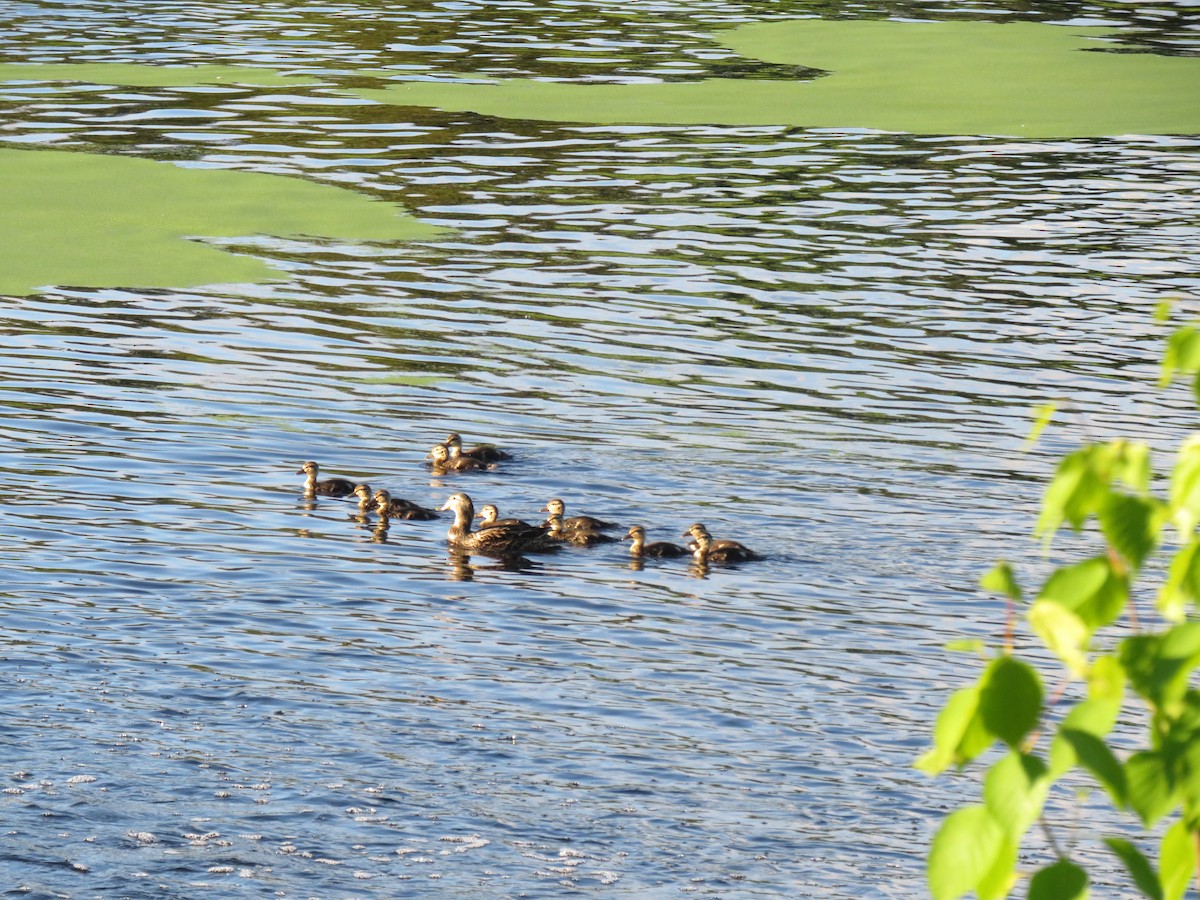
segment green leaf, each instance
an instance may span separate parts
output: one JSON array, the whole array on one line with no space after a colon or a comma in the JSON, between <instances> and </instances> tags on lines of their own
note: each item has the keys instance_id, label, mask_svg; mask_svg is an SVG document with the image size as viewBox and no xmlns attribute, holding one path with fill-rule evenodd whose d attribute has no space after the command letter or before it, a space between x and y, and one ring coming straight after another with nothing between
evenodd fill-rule
<instances>
[{"instance_id":1,"label":"green leaf","mask_svg":"<svg viewBox=\"0 0 1200 900\"><path fill-rule=\"evenodd\" d=\"M952 765L963 765L991 745L995 738L986 732L978 715L981 688L976 684L955 692L939 714L934 729L934 747L913 763L917 769L931 775L936 775Z\"/></svg>"},{"instance_id":2,"label":"green leaf","mask_svg":"<svg viewBox=\"0 0 1200 900\"><path fill-rule=\"evenodd\" d=\"M1200 435L1194 435L1182 444L1170 481L1169 496L1169 517L1178 529L1181 542L1189 540L1200 520Z\"/></svg>"},{"instance_id":3,"label":"green leaf","mask_svg":"<svg viewBox=\"0 0 1200 900\"><path fill-rule=\"evenodd\" d=\"M1195 873L1197 864L1196 844L1184 821L1180 820L1170 827L1163 836L1160 852L1160 879L1164 894L1164 900L1180 900L1184 895Z\"/></svg>"},{"instance_id":4,"label":"green leaf","mask_svg":"<svg viewBox=\"0 0 1200 900\"><path fill-rule=\"evenodd\" d=\"M1151 473L1148 447L1145 443L1118 440L1107 443L1089 445L1066 456L1060 463L1043 499L1042 511L1034 532L1048 541L1064 521L1078 531L1089 516L1098 515L1108 501L1114 481L1120 481L1139 493L1147 492Z\"/></svg>"},{"instance_id":5,"label":"green leaf","mask_svg":"<svg viewBox=\"0 0 1200 900\"><path fill-rule=\"evenodd\" d=\"M1187 604L1200 603L1200 539L1193 538L1190 543L1179 551L1172 561L1167 579L1157 596L1156 605L1160 612L1168 621L1179 622L1184 620Z\"/></svg>"},{"instance_id":6,"label":"green leaf","mask_svg":"<svg viewBox=\"0 0 1200 900\"><path fill-rule=\"evenodd\" d=\"M1101 654L1094 660L1088 674L1088 701L1111 701L1113 721L1123 700L1126 677L1124 670L1115 655ZM1101 734L1107 733L1112 727L1112 721L1102 732L1092 731L1092 733Z\"/></svg>"},{"instance_id":7,"label":"green leaf","mask_svg":"<svg viewBox=\"0 0 1200 900\"><path fill-rule=\"evenodd\" d=\"M1174 626L1162 635L1162 655L1167 658L1182 659L1194 657L1200 653L1200 622Z\"/></svg>"},{"instance_id":8,"label":"green leaf","mask_svg":"<svg viewBox=\"0 0 1200 900\"><path fill-rule=\"evenodd\" d=\"M1112 477L1137 492L1144 493L1148 491L1152 473L1151 466L1149 445L1143 442L1117 440L1107 445L1112 457Z\"/></svg>"},{"instance_id":9,"label":"green leaf","mask_svg":"<svg viewBox=\"0 0 1200 900\"><path fill-rule=\"evenodd\" d=\"M944 821L933 841L927 861L927 878L934 900L954 900L973 890L991 872L1005 844L1003 828L991 818L984 806L968 806L953 813Z\"/></svg>"},{"instance_id":10,"label":"green leaf","mask_svg":"<svg viewBox=\"0 0 1200 900\"><path fill-rule=\"evenodd\" d=\"M1098 476L1091 464L1091 447L1068 454L1060 463L1043 499L1041 514L1035 527L1035 534L1049 539L1065 520L1077 531L1087 516L1098 508L1107 491L1107 483Z\"/></svg>"},{"instance_id":11,"label":"green leaf","mask_svg":"<svg viewBox=\"0 0 1200 900\"><path fill-rule=\"evenodd\" d=\"M1108 542L1134 570L1138 570L1157 546L1160 532L1167 516L1167 507L1154 498L1113 493L1099 511L1100 526Z\"/></svg>"},{"instance_id":12,"label":"green leaf","mask_svg":"<svg viewBox=\"0 0 1200 900\"><path fill-rule=\"evenodd\" d=\"M1016 870L1019 847L1018 839L1005 836L997 850L993 864L975 886L975 890L978 900L1004 900L1009 894L1018 877Z\"/></svg>"},{"instance_id":13,"label":"green leaf","mask_svg":"<svg viewBox=\"0 0 1200 900\"><path fill-rule=\"evenodd\" d=\"M1159 385L1165 387L1170 382L1177 371L1187 374L1193 374L1200 370L1200 333L1192 326L1184 326L1177 329L1169 338L1164 357Z\"/></svg>"},{"instance_id":14,"label":"green leaf","mask_svg":"<svg viewBox=\"0 0 1200 900\"><path fill-rule=\"evenodd\" d=\"M980 587L985 590L1004 595L1015 601L1020 601L1022 597L1022 592L1016 580L1011 566L1005 561L1001 561L980 579Z\"/></svg>"},{"instance_id":15,"label":"green leaf","mask_svg":"<svg viewBox=\"0 0 1200 900\"><path fill-rule=\"evenodd\" d=\"M1089 880L1086 871L1065 858L1038 871L1029 882L1028 900L1086 900L1090 897Z\"/></svg>"},{"instance_id":16,"label":"green leaf","mask_svg":"<svg viewBox=\"0 0 1200 900\"><path fill-rule=\"evenodd\" d=\"M1165 322L1169 320L1175 300L1176 298L1169 297L1159 301L1155 308L1154 317L1155 321L1160 322Z\"/></svg>"},{"instance_id":17,"label":"green leaf","mask_svg":"<svg viewBox=\"0 0 1200 900\"><path fill-rule=\"evenodd\" d=\"M1088 732L1065 728L1060 728L1059 734L1074 750L1077 760L1094 776L1110 795L1119 807L1125 807L1128 802L1128 784L1126 774L1121 764L1104 741L1099 737Z\"/></svg>"},{"instance_id":18,"label":"green leaf","mask_svg":"<svg viewBox=\"0 0 1200 900\"><path fill-rule=\"evenodd\" d=\"M1142 751L1135 754L1126 762L1125 769L1128 785L1128 802L1141 819L1145 826L1149 827L1171 811L1179 802L1168 758L1158 751Z\"/></svg>"},{"instance_id":19,"label":"green leaf","mask_svg":"<svg viewBox=\"0 0 1200 900\"><path fill-rule=\"evenodd\" d=\"M1098 556L1080 563L1055 570L1047 580L1039 594L1037 599L1050 599L1069 609L1075 610L1083 598L1090 597L1102 588L1111 575L1111 568L1106 556Z\"/></svg>"},{"instance_id":20,"label":"green leaf","mask_svg":"<svg viewBox=\"0 0 1200 900\"><path fill-rule=\"evenodd\" d=\"M1119 658L1134 689L1160 711L1169 716L1177 715L1188 685L1188 678L1191 672L1200 662L1200 623L1185 623L1174 627L1160 635L1136 635L1125 639L1120 643Z\"/></svg>"},{"instance_id":21,"label":"green leaf","mask_svg":"<svg viewBox=\"0 0 1200 900\"><path fill-rule=\"evenodd\" d=\"M1079 761L1073 746L1063 735L1068 732L1080 732L1098 739L1109 733L1115 724L1121 705L1121 696L1119 692L1115 698L1099 696L1082 702L1073 707L1062 722L1051 743L1050 758L1050 774L1053 779L1057 779Z\"/></svg>"},{"instance_id":22,"label":"green leaf","mask_svg":"<svg viewBox=\"0 0 1200 900\"><path fill-rule=\"evenodd\" d=\"M1091 632L1077 614L1056 602L1038 600L1030 607L1027 618L1031 626L1047 646L1076 677L1085 677L1088 669L1087 659L1084 650L1088 643Z\"/></svg>"},{"instance_id":23,"label":"green leaf","mask_svg":"<svg viewBox=\"0 0 1200 900\"><path fill-rule=\"evenodd\" d=\"M1104 698L1083 701L1075 706L1064 719L1060 728L1087 733L1097 737L1102 737L1110 732L1116 721L1120 708L1120 699L1115 700Z\"/></svg>"},{"instance_id":24,"label":"green leaf","mask_svg":"<svg viewBox=\"0 0 1200 900\"><path fill-rule=\"evenodd\" d=\"M1074 612L1087 628L1089 638L1097 628L1110 624L1119 617L1128 600L1129 581L1127 576L1115 572L1108 556L1099 556L1057 570L1048 578L1038 596L1038 601L1050 601Z\"/></svg>"},{"instance_id":25,"label":"green leaf","mask_svg":"<svg viewBox=\"0 0 1200 900\"><path fill-rule=\"evenodd\" d=\"M1122 861L1142 894L1152 900L1164 900L1158 878L1151 864L1141 852L1129 841L1117 838L1105 838L1105 842Z\"/></svg>"},{"instance_id":26,"label":"green leaf","mask_svg":"<svg viewBox=\"0 0 1200 900\"><path fill-rule=\"evenodd\" d=\"M989 667L982 677L979 709L985 728L1013 748L1017 748L1026 735L1036 726L1041 714L1043 690L1038 673L1028 664L1009 656L997 658Z\"/></svg>"},{"instance_id":27,"label":"green leaf","mask_svg":"<svg viewBox=\"0 0 1200 900\"><path fill-rule=\"evenodd\" d=\"M1041 813L1051 781L1046 764L1037 757L1013 751L992 766L985 779L983 796L985 805L994 820L1004 827L1007 836L1017 843Z\"/></svg>"},{"instance_id":28,"label":"green leaf","mask_svg":"<svg viewBox=\"0 0 1200 900\"><path fill-rule=\"evenodd\" d=\"M1169 760L1174 781L1179 790L1186 822L1200 832L1200 691L1190 689L1185 695L1180 715L1170 722L1168 733L1162 742L1162 750Z\"/></svg>"},{"instance_id":29,"label":"green leaf","mask_svg":"<svg viewBox=\"0 0 1200 900\"><path fill-rule=\"evenodd\" d=\"M1023 449L1028 449L1036 443L1040 435L1048 425L1058 408L1058 404L1055 400L1038 405L1034 410L1033 423L1024 443Z\"/></svg>"}]
</instances>

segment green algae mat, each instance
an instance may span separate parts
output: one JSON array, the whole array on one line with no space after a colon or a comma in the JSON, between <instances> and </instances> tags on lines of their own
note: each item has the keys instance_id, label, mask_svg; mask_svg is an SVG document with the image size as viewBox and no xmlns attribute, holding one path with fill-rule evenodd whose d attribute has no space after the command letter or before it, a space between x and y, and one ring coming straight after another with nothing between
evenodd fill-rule
<instances>
[{"instance_id":1,"label":"green algae mat","mask_svg":"<svg viewBox=\"0 0 1200 900\"><path fill-rule=\"evenodd\" d=\"M56 63L52 64L0 63L0 82L72 82L105 85L152 87L181 87L222 84L267 87L294 85L299 86L317 84L311 77L286 75L264 68L209 65L172 67L130 63Z\"/></svg>"},{"instance_id":2,"label":"green algae mat","mask_svg":"<svg viewBox=\"0 0 1200 900\"><path fill-rule=\"evenodd\" d=\"M1113 29L1028 23L851 21L814 19L752 24L718 34L718 41L745 57L826 70L829 74L807 81L713 79L690 83L612 84L594 85L523 80L407 83L353 93L383 103L434 107L511 118L602 124L670 124L761 125L873 129L924 134L973 134L1041 138L1092 137L1131 134L1200 134L1200 59L1133 52L1102 52L1118 45L1100 40Z\"/></svg>"},{"instance_id":3,"label":"green algae mat","mask_svg":"<svg viewBox=\"0 0 1200 900\"><path fill-rule=\"evenodd\" d=\"M445 231L418 220L397 207L345 189L282 176L176 165L136 158L58 151L0 149L0 249L0 295L28 295L47 285L99 287L181 288L216 283L268 281L287 277L260 259L234 254L189 238L270 235L280 237L319 237L357 241L390 241L434 238Z\"/></svg>"}]
</instances>

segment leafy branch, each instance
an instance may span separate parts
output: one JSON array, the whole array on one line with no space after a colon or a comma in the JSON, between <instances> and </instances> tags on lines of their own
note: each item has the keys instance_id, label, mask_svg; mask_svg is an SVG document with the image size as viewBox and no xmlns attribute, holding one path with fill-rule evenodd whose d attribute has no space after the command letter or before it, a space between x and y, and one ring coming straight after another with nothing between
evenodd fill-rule
<instances>
[{"instance_id":1,"label":"leafy branch","mask_svg":"<svg viewBox=\"0 0 1200 900\"><path fill-rule=\"evenodd\" d=\"M1035 531L1047 548L1061 529L1095 532L1101 546L1094 556L1055 569L1028 602L1012 567L1003 561L981 578L981 587L1006 597L1005 637L975 682L953 693L935 721L933 747L914 763L930 776L967 765L1000 742L1008 751L984 775L982 802L954 810L941 825L929 852L927 874L934 900L952 900L973 891L980 900L1007 897L1022 876L1017 869L1019 846L1032 825L1039 822L1057 859L1029 875L1029 900L1067 900L1089 896L1090 876L1056 837L1043 812L1051 787L1073 769L1082 769L1104 790L1116 808L1134 815L1146 830L1174 818L1158 843L1157 866L1132 841L1114 837L1104 839L1141 893L1152 900L1180 900L1193 876L1200 882L1200 695L1192 676L1200 664L1200 623L1194 613L1200 603L1200 438L1198 433L1181 443L1164 500L1154 495L1149 446L1125 439L1089 444L1063 457L1045 493ZM1200 403L1200 328L1188 325L1173 332L1164 357L1162 383L1169 384L1177 374L1191 375L1193 392ZM1048 698L1039 670L1013 653L1014 633L1021 610L1030 629L1061 664L1060 682ZM1137 615L1131 592L1146 563L1174 536L1178 544L1155 596L1155 621ZM1131 754L1119 754L1108 742L1130 695L1148 711L1144 746ZM1062 711L1060 702L1069 682L1082 682L1084 698ZM1052 420L1053 406L1039 409L1031 441ZM1125 636L1113 641L1099 639L1120 622Z\"/></svg>"}]
</instances>

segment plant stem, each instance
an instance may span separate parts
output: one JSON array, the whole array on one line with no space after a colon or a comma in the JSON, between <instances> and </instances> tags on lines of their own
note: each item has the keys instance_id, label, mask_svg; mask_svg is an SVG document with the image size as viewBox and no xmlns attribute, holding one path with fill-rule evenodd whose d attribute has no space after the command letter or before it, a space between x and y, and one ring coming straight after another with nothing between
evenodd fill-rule
<instances>
[{"instance_id":1,"label":"plant stem","mask_svg":"<svg viewBox=\"0 0 1200 900\"><path fill-rule=\"evenodd\" d=\"M1056 840L1044 815L1040 815L1038 820L1040 825L1047 840L1056 856L1062 860L1066 860L1067 856L1063 851Z\"/></svg>"},{"instance_id":2,"label":"plant stem","mask_svg":"<svg viewBox=\"0 0 1200 900\"><path fill-rule=\"evenodd\" d=\"M1106 549L1106 554L1113 572L1120 576L1128 575L1128 567L1120 555L1110 544ZM1140 627L1135 597L1130 589L1127 604L1131 625L1135 634L1140 632Z\"/></svg>"},{"instance_id":3,"label":"plant stem","mask_svg":"<svg viewBox=\"0 0 1200 900\"><path fill-rule=\"evenodd\" d=\"M1198 893L1200 893L1200 830L1193 830L1191 834L1195 850L1196 862L1196 866L1194 870L1194 874L1197 886Z\"/></svg>"},{"instance_id":4,"label":"plant stem","mask_svg":"<svg viewBox=\"0 0 1200 900\"><path fill-rule=\"evenodd\" d=\"M1006 606L1006 622L1004 638L1004 649L1006 655L1011 655L1013 651L1015 627L1015 605L1011 597L1005 596Z\"/></svg>"}]
</instances>

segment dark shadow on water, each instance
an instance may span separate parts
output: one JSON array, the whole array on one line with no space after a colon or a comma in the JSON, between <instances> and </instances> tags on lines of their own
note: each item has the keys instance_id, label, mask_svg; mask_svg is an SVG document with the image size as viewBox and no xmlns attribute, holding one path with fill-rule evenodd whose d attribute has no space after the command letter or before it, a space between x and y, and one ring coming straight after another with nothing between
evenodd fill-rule
<instances>
[{"instance_id":1,"label":"dark shadow on water","mask_svg":"<svg viewBox=\"0 0 1200 900\"><path fill-rule=\"evenodd\" d=\"M544 566L540 563L521 556L492 557L484 556L472 556L467 553L452 549L447 553L447 579L454 581L473 581L476 572L495 571L518 572L533 574L544 574Z\"/></svg>"}]
</instances>

